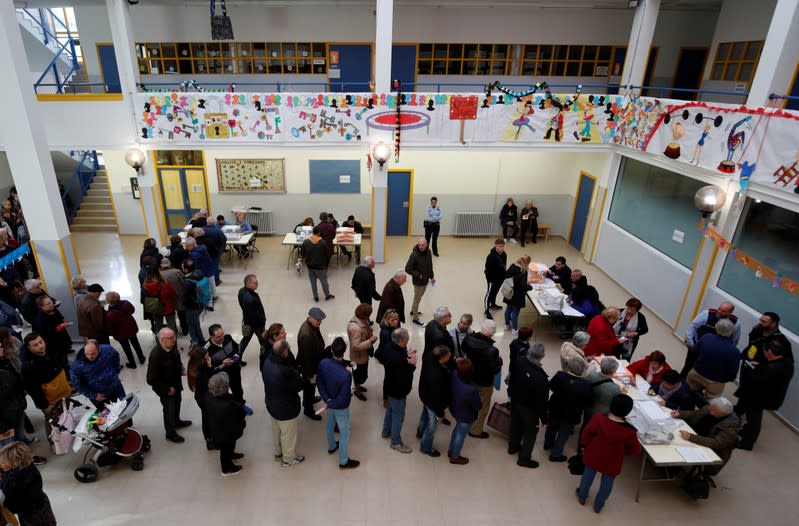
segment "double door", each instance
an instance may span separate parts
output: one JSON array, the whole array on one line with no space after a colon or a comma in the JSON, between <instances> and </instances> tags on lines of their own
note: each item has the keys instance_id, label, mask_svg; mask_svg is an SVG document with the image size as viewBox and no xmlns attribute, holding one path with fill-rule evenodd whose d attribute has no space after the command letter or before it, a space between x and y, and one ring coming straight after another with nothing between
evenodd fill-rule
<instances>
[{"instance_id":1,"label":"double door","mask_svg":"<svg viewBox=\"0 0 799 526\"><path fill-rule=\"evenodd\" d=\"M158 168L158 174L161 191L162 201L167 229L170 235L180 232L194 215L202 209L207 209L208 205L205 182L205 170L201 168Z\"/></svg>"}]
</instances>

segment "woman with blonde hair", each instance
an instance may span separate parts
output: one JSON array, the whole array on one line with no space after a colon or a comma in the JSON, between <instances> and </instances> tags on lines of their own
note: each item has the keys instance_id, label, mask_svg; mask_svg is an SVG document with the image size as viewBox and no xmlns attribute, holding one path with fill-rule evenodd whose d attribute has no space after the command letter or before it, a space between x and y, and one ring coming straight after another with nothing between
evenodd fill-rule
<instances>
[{"instance_id":1,"label":"woman with blonde hair","mask_svg":"<svg viewBox=\"0 0 799 526\"><path fill-rule=\"evenodd\" d=\"M17 513L21 526L56 526L56 521L47 495L43 490L42 476L33 463L33 459L30 448L22 442L15 442L0 449L0 491L4 497L3 506L13 513Z\"/></svg>"},{"instance_id":2,"label":"woman with blonde hair","mask_svg":"<svg viewBox=\"0 0 799 526\"><path fill-rule=\"evenodd\" d=\"M603 310L600 315L593 317L589 323L586 331L590 336L589 342L584 349L585 357L604 355L612 355L615 347L623 344L627 341L627 337L617 337L613 326L620 317L620 310L614 307L608 307Z\"/></svg>"},{"instance_id":3,"label":"woman with blonde hair","mask_svg":"<svg viewBox=\"0 0 799 526\"><path fill-rule=\"evenodd\" d=\"M531 257L527 255L523 255L513 264L508 269L506 273L506 279L510 277L513 281L513 294L511 298L504 298L502 301L508 305L505 311L505 330L511 330L513 336L518 336L518 318L520 311L524 306L526 299L526 292L532 288L529 284L528 273L528 268L531 262Z\"/></svg>"}]
</instances>

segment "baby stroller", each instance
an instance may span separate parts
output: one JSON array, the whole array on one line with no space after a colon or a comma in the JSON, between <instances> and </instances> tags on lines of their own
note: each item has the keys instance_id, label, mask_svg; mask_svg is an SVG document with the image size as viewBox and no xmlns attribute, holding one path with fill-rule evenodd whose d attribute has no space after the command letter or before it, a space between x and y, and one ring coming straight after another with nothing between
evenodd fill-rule
<instances>
[{"instance_id":1,"label":"baby stroller","mask_svg":"<svg viewBox=\"0 0 799 526\"><path fill-rule=\"evenodd\" d=\"M123 399L107 405L103 411L96 413L95 408L80 403L72 398L68 399L69 405L88 409L74 429L69 429L55 422L50 422L54 428L72 435L76 438L72 451L78 452L84 443L88 445L82 464L75 469L74 476L80 483L90 483L96 481L99 475L99 468L114 465L124 458L131 459L130 466L136 472L144 469L143 452L149 451L151 447L149 438L133 428L131 420L139 406L139 398L133 393L129 393Z\"/></svg>"}]
</instances>

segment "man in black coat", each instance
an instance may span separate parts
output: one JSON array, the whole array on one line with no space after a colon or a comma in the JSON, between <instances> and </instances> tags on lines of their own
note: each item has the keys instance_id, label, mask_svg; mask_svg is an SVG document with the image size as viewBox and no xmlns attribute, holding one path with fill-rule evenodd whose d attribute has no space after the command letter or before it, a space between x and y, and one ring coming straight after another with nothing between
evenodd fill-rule
<instances>
[{"instance_id":1,"label":"man in black coat","mask_svg":"<svg viewBox=\"0 0 799 526\"><path fill-rule=\"evenodd\" d=\"M507 255L505 252L505 239L495 239L494 246L486 257L484 272L487 283L487 291L484 300L484 316L488 319L492 319L491 310L500 310L503 308L496 304L496 298L504 281L507 263Z\"/></svg>"},{"instance_id":2,"label":"man in black coat","mask_svg":"<svg viewBox=\"0 0 799 526\"><path fill-rule=\"evenodd\" d=\"M436 346L446 346L452 354L454 351L454 344L450 334L447 329L452 320L452 316L448 308L443 306L437 308L434 313L433 319L425 326L424 340L423 359L429 358ZM454 370L454 362L449 368Z\"/></svg>"},{"instance_id":3,"label":"man in black coat","mask_svg":"<svg viewBox=\"0 0 799 526\"><path fill-rule=\"evenodd\" d=\"M209 225L207 224L202 227L204 231L204 243L208 249L215 264L217 269L214 277L215 283L218 287L222 283L219 269L221 257L225 250L227 242L227 238L225 234L213 224Z\"/></svg>"},{"instance_id":4,"label":"man in black coat","mask_svg":"<svg viewBox=\"0 0 799 526\"><path fill-rule=\"evenodd\" d=\"M402 270L398 270L394 275L385 285L382 292L377 314L375 320L380 324L386 311L393 308L398 312L400 323L405 323L405 305L403 292L401 287L407 280L407 273Z\"/></svg>"},{"instance_id":5,"label":"man in black coat","mask_svg":"<svg viewBox=\"0 0 799 526\"><path fill-rule=\"evenodd\" d=\"M373 300L381 301L381 295L376 292L376 281L373 269L375 265L375 259L371 256L365 256L362 264L355 269L350 287L354 290L356 296L361 304L367 304L371 306Z\"/></svg>"},{"instance_id":6,"label":"man in black coat","mask_svg":"<svg viewBox=\"0 0 799 526\"><path fill-rule=\"evenodd\" d=\"M762 423L762 415L764 410L777 410L782 405L789 385L794 373L794 363L790 346L783 338L774 337L763 343L765 361L761 362L752 360L745 362L741 369L740 386L735 394L739 399L735 409L738 415L745 415L746 421L739 434L740 438L739 449L751 450L758 438Z\"/></svg>"},{"instance_id":7,"label":"man in black coat","mask_svg":"<svg viewBox=\"0 0 799 526\"><path fill-rule=\"evenodd\" d=\"M508 449L509 454L518 454L517 465L530 468L535 468L539 466L538 462L530 459L538 431L539 421L542 426L547 425L548 377L540 364L546 352L542 343L534 343L527 353L516 357L516 361L510 376L508 391L512 401L511 406L511 424Z\"/></svg>"},{"instance_id":8,"label":"man in black coat","mask_svg":"<svg viewBox=\"0 0 799 526\"><path fill-rule=\"evenodd\" d=\"M453 361L450 348L444 345L436 345L427 355L423 354L421 374L419 384L419 395L423 405L422 411L416 433L417 438L421 438L420 451L425 454L435 458L440 456L440 452L433 447L433 441L438 422L444 423L445 418L444 413L450 402L450 368L448 364Z\"/></svg>"},{"instance_id":9,"label":"man in black coat","mask_svg":"<svg viewBox=\"0 0 799 526\"><path fill-rule=\"evenodd\" d=\"M313 404L320 400L316 396L316 377L320 363L324 356L325 343L319 327L326 316L321 309L314 307L309 310L306 320L301 326L298 332L298 347L297 362L304 378L303 393L303 404L304 414L311 419L317 421L321 420L321 416L315 413Z\"/></svg>"},{"instance_id":10,"label":"man in black coat","mask_svg":"<svg viewBox=\"0 0 799 526\"><path fill-rule=\"evenodd\" d=\"M159 397L163 408L163 418L167 440L177 443L181 443L186 440L177 433L176 429L191 425L191 421L180 418L183 367L179 352L176 346L177 338L175 332L168 328L162 328L158 333L158 343L150 353L146 378L147 383Z\"/></svg>"},{"instance_id":11,"label":"man in black coat","mask_svg":"<svg viewBox=\"0 0 799 526\"><path fill-rule=\"evenodd\" d=\"M416 368L417 358L416 350L408 348L409 336L407 329L397 328L391 334L391 342L376 351L375 356L385 368L384 385L384 393L387 399L386 411L383 423L382 437L391 439L391 448L402 453L411 453L412 449L403 443L401 435L402 427L404 421L407 395L411 392L414 372Z\"/></svg>"},{"instance_id":12,"label":"man in black coat","mask_svg":"<svg viewBox=\"0 0 799 526\"><path fill-rule=\"evenodd\" d=\"M252 274L248 274L244 279L243 286L238 293L238 302L242 312L242 339L240 343L240 351L242 355L253 336L255 336L262 347L264 343L262 335L265 330L266 317L264 308L260 298L256 291L258 287L258 279L256 275ZM246 367L246 362L242 361L241 365Z\"/></svg>"},{"instance_id":13,"label":"man in black coat","mask_svg":"<svg viewBox=\"0 0 799 526\"><path fill-rule=\"evenodd\" d=\"M226 333L220 324L212 324L209 328L209 339L204 346L210 357L212 367L227 373L233 398L240 403L244 404L241 370L240 348L230 335ZM252 414L252 410L246 407L245 411L249 409L248 414Z\"/></svg>"},{"instance_id":14,"label":"man in black coat","mask_svg":"<svg viewBox=\"0 0 799 526\"><path fill-rule=\"evenodd\" d=\"M272 421L273 441L275 445L274 456L275 460L280 460L284 467L295 465L304 461L304 456L295 454L298 418L301 407L300 398L298 393L303 387L303 376L296 366L288 344L285 339L275 342L271 353L264 362L262 374L265 390L265 404Z\"/></svg>"},{"instance_id":15,"label":"man in black coat","mask_svg":"<svg viewBox=\"0 0 799 526\"><path fill-rule=\"evenodd\" d=\"M242 466L235 465L233 461L243 458L243 454L235 452L236 441L242 436L246 425L245 418L244 405L233 397L229 391L229 378L225 371L212 376L208 382L208 390L205 401L211 436L220 453L220 461L223 476L235 475L242 470Z\"/></svg>"},{"instance_id":16,"label":"man in black coat","mask_svg":"<svg viewBox=\"0 0 799 526\"><path fill-rule=\"evenodd\" d=\"M471 361L474 367L473 382L477 388L480 396L481 406L477 419L472 426L469 432L470 436L483 439L489 438L489 434L484 431L484 422L490 408L491 400L494 388L494 378L502 369L502 360L497 349L494 345L493 337L496 331L496 323L492 320L484 320L479 332L473 332L464 339L463 348L467 356Z\"/></svg>"},{"instance_id":17,"label":"man in black coat","mask_svg":"<svg viewBox=\"0 0 799 526\"><path fill-rule=\"evenodd\" d=\"M786 345L787 349L786 359L793 361L793 356L791 346L788 340L780 330L780 316L774 312L764 312L760 317L757 325L753 327L748 336L748 343L741 353L740 357L742 361L742 369L747 366L745 361L755 361L763 364L766 360L764 352L766 341L773 339L779 339Z\"/></svg>"}]
</instances>

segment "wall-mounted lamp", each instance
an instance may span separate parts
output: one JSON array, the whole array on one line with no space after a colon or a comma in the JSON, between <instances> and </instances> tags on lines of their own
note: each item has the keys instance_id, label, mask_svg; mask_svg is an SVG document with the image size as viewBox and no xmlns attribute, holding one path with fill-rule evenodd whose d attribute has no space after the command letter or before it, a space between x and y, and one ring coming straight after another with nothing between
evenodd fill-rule
<instances>
[{"instance_id":1,"label":"wall-mounted lamp","mask_svg":"<svg viewBox=\"0 0 799 526\"><path fill-rule=\"evenodd\" d=\"M375 159L381 168L383 168L384 164L390 159L392 151L389 145L383 142L379 142L373 146L372 151L373 158Z\"/></svg>"},{"instance_id":2,"label":"wall-mounted lamp","mask_svg":"<svg viewBox=\"0 0 799 526\"><path fill-rule=\"evenodd\" d=\"M714 185L709 185L701 188L697 191L694 197L694 204L700 211L704 220L710 217L716 212L723 207L726 200L726 194L724 190ZM718 217L710 219L712 224L716 224Z\"/></svg>"},{"instance_id":3,"label":"wall-mounted lamp","mask_svg":"<svg viewBox=\"0 0 799 526\"><path fill-rule=\"evenodd\" d=\"M125 159L126 163L136 170L137 176L141 176L141 169L144 164L146 159L146 155L141 149L137 148L130 148L125 155Z\"/></svg>"}]
</instances>

